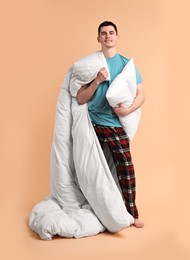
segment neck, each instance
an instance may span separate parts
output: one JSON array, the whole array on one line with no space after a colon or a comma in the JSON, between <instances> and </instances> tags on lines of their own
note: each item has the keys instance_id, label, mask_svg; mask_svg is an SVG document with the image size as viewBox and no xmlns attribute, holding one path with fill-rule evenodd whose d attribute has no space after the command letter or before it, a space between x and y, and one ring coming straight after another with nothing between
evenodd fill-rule
<instances>
[{"instance_id":1,"label":"neck","mask_svg":"<svg viewBox=\"0 0 190 260\"><path fill-rule=\"evenodd\" d=\"M116 53L116 49L114 48L111 48L107 49L102 49L103 55L104 53L105 58L109 58L113 57Z\"/></svg>"}]
</instances>

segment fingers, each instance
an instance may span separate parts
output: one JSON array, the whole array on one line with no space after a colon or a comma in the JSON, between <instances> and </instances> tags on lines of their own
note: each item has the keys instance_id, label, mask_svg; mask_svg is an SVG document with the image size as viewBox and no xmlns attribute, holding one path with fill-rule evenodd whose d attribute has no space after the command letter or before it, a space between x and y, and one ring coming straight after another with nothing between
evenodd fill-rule
<instances>
[{"instance_id":1,"label":"fingers","mask_svg":"<svg viewBox=\"0 0 190 260\"><path fill-rule=\"evenodd\" d=\"M106 68L104 66L103 69L102 67L98 73L98 77L101 81L105 81L106 80L108 76L108 72Z\"/></svg>"},{"instance_id":2,"label":"fingers","mask_svg":"<svg viewBox=\"0 0 190 260\"><path fill-rule=\"evenodd\" d=\"M104 75L108 75L108 72L106 68L104 66L102 69L101 68L99 72L103 74Z\"/></svg>"},{"instance_id":3,"label":"fingers","mask_svg":"<svg viewBox=\"0 0 190 260\"><path fill-rule=\"evenodd\" d=\"M107 71L105 67L104 67L99 70L101 71Z\"/></svg>"}]
</instances>

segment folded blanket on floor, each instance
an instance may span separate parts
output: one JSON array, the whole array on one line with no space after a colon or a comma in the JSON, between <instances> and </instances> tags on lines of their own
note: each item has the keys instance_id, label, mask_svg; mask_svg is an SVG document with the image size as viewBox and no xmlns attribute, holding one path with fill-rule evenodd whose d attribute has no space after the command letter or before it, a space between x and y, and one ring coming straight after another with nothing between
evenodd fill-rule
<instances>
[{"instance_id":1,"label":"folded blanket on floor","mask_svg":"<svg viewBox=\"0 0 190 260\"><path fill-rule=\"evenodd\" d=\"M109 148L104 155L88 115L88 109L87 104L79 105L76 96L77 91L81 86L90 82L95 78L100 68L107 66L102 52L96 52L76 62L68 72L63 82L57 104L56 110L53 142L51 152L50 166L51 177L50 175L51 193L48 197L37 204L33 209L30 215L29 226L35 232L43 239L50 239L55 235L66 237L74 237L76 238L95 235L102 232L106 229L111 232L117 232L124 228L128 227L134 223L134 219L127 211L120 191L115 178L116 173L114 165L109 153Z\"/></svg>"}]
</instances>

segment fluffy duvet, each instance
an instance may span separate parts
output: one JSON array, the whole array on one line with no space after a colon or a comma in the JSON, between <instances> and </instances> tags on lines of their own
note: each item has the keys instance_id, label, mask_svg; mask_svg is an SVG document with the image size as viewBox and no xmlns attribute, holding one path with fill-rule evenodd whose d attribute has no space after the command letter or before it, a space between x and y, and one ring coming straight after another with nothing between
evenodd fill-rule
<instances>
[{"instance_id":1,"label":"fluffy duvet","mask_svg":"<svg viewBox=\"0 0 190 260\"><path fill-rule=\"evenodd\" d=\"M76 62L68 72L62 84L56 108L54 132L50 163L50 178L51 194L46 198L34 206L30 215L29 222L30 228L39 235L41 239L50 240L55 235L71 238L72 237L77 238L95 235L106 230L114 233L129 226L134 223L134 219L127 211L118 185L114 163L107 148L103 152L101 148L88 115L88 111L87 104L79 105L76 98L76 95L81 86L90 82L96 77L99 70L103 67L107 67L106 61L101 51L98 51Z\"/></svg>"}]
</instances>

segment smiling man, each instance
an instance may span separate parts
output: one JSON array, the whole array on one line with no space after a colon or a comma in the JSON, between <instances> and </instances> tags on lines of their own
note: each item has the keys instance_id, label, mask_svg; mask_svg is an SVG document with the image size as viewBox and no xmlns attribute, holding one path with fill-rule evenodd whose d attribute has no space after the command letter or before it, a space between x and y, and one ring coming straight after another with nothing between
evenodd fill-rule
<instances>
[{"instance_id":1,"label":"smiling man","mask_svg":"<svg viewBox=\"0 0 190 260\"><path fill-rule=\"evenodd\" d=\"M120 186L127 210L134 218L134 227L141 228L145 225L139 220L139 216L135 200L136 194L135 173L130 151L130 142L127 134L120 123L119 116L126 116L140 107L144 102L144 93L142 85L142 79L137 69L136 70L136 77L137 89L136 96L132 105L129 108L122 104L118 107L113 109L109 104L106 98L106 93L111 83L123 69L130 60L116 52L116 45L119 37L117 27L115 24L109 21L105 21L98 26L98 35L97 39L101 46L101 49L106 59L109 71L110 80L106 81L108 74L107 68L101 68L96 77L90 84L91 85L84 86L78 91L77 95L78 103L83 104L88 103L88 107L89 115L102 148L107 144L112 155L115 165Z\"/></svg>"}]
</instances>

